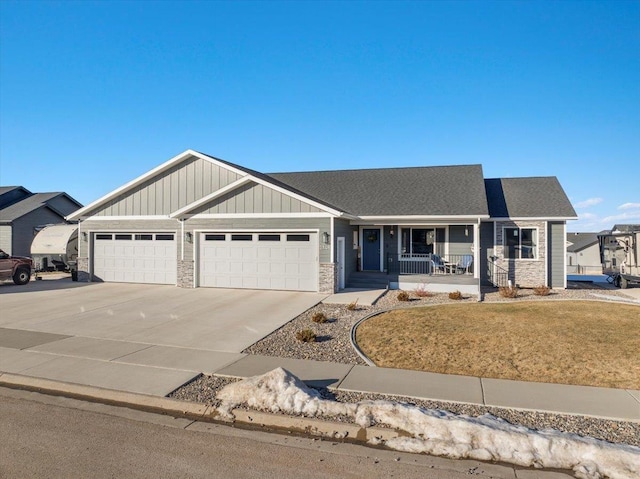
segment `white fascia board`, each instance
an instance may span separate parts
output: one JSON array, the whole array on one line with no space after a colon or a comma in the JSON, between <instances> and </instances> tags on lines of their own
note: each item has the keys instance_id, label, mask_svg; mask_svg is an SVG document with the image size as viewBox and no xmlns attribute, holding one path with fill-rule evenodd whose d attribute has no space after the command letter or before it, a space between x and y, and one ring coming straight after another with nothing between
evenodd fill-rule
<instances>
[{"instance_id":1,"label":"white fascia board","mask_svg":"<svg viewBox=\"0 0 640 479\"><path fill-rule=\"evenodd\" d=\"M168 169L190 157L196 157L214 164L231 171L241 176L247 175L247 173L206 155L204 155L191 149L188 149L153 169L120 187L86 206L81 208L65 218L70 221L80 219L88 212L146 181L156 175Z\"/></svg>"},{"instance_id":2,"label":"white fascia board","mask_svg":"<svg viewBox=\"0 0 640 479\"><path fill-rule=\"evenodd\" d=\"M296 199L302 202L322 210L335 216L343 216L343 212L339 211L317 202L298 194L267 181L261 179L256 177L249 175L253 181L257 183L272 189L286 195Z\"/></svg>"},{"instance_id":3,"label":"white fascia board","mask_svg":"<svg viewBox=\"0 0 640 479\"><path fill-rule=\"evenodd\" d=\"M407 215L405 216L363 216L351 221L351 224L356 225L376 224L387 225L426 223L439 224L463 224L477 221L489 218L489 215L479 215L469 216L465 215L451 216L437 216L415 215Z\"/></svg>"},{"instance_id":4,"label":"white fascia board","mask_svg":"<svg viewBox=\"0 0 640 479\"><path fill-rule=\"evenodd\" d=\"M252 218L256 219L275 218L330 218L335 216L324 212L303 212L301 213L231 213L207 214L185 215L184 219L219 219Z\"/></svg>"},{"instance_id":5,"label":"white fascia board","mask_svg":"<svg viewBox=\"0 0 640 479\"><path fill-rule=\"evenodd\" d=\"M172 218L184 217L186 213L215 199L238 188L243 185L253 181L246 173L243 177L194 202L180 209L175 211L169 215Z\"/></svg>"},{"instance_id":6,"label":"white fascia board","mask_svg":"<svg viewBox=\"0 0 640 479\"><path fill-rule=\"evenodd\" d=\"M178 163L191 156L197 156L201 158L203 156L194 151L189 149L172 158L164 163L144 174L131 181L93 202L69 215L66 219L71 220L81 219L88 212L118 196L161 172L166 170Z\"/></svg>"},{"instance_id":7,"label":"white fascia board","mask_svg":"<svg viewBox=\"0 0 640 479\"><path fill-rule=\"evenodd\" d=\"M493 222L500 221L560 221L577 220L579 217L493 217L488 220Z\"/></svg>"},{"instance_id":8,"label":"white fascia board","mask_svg":"<svg viewBox=\"0 0 640 479\"><path fill-rule=\"evenodd\" d=\"M82 221L86 222L101 221L136 221L169 220L173 219L166 215L142 215L140 216L92 216L87 218L83 218Z\"/></svg>"}]
</instances>

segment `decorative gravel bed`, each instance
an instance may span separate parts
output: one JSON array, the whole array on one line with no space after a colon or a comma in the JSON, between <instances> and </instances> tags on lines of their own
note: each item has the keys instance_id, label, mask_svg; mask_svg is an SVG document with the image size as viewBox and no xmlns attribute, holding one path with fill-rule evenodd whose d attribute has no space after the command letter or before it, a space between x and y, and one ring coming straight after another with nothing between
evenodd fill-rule
<instances>
[{"instance_id":1,"label":"decorative gravel bed","mask_svg":"<svg viewBox=\"0 0 640 479\"><path fill-rule=\"evenodd\" d=\"M557 414L533 411L525 411L503 408L440 401L424 400L399 396L341 391L332 389L319 389L323 398L344 402L354 403L366 400L385 400L415 405L423 408L449 411L453 413L474 416L489 414L515 424L538 430L553 429L612 442L640 446L640 424L629 422L609 420L583 416ZM216 397L217 391L226 385L240 379L234 378L203 375L171 394L171 398L201 403L218 407L221 403ZM321 419L346 422L351 420L345 417L326 417Z\"/></svg>"},{"instance_id":2,"label":"decorative gravel bed","mask_svg":"<svg viewBox=\"0 0 640 479\"><path fill-rule=\"evenodd\" d=\"M407 291L410 295L410 301L398 301L398 290L389 290L372 306L359 306L353 311L348 310L347 305L319 304L303 313L268 336L248 347L243 352L249 354L305 359L364 365L365 361L357 354L351 345L350 339L351 329L355 323L369 314L394 308L409 308L437 304L452 303L447 294L432 294L427 297L418 297L415 292ZM505 298L495 291L485 293L482 298L486 302L504 302L542 300L571 300L598 299L592 292L630 299L615 290L589 289L572 289L552 291L548 296L536 296L532 290L522 289L516 298ZM316 343L304 343L296 340L295 336L296 332L305 329L312 329L318 338ZM313 323L310 317L319 312L324 313L330 321L326 323ZM465 295L462 299L454 302L477 302L477 295Z\"/></svg>"},{"instance_id":3,"label":"decorative gravel bed","mask_svg":"<svg viewBox=\"0 0 640 479\"><path fill-rule=\"evenodd\" d=\"M350 342L351 329L355 323L369 314L394 308L415 307L452 302L446 294L433 294L426 297L418 297L414 292L410 292L410 301L403 302L397 299L398 291L392 290L383 295L373 306L359 306L354 310L349 310L346 305L319 304L297 317L274 332L243 351L243 353L302 359L308 359L362 365L366 364L354 350ZM640 446L640 423L608 420L588 417L519 410L426 400L379 394L368 394L326 390L320 390L324 397L343 402L353 402L382 399L407 403L430 409L442 409L458 414L477 416L488 413L512 423L539 430L550 428L613 442ZM532 290L520 290L518 298L503 298L497 291L488 292L483 295L483 300L487 302L538 300L597 300L593 293L629 299L617 290L603 290L594 285L586 289L583 284L580 288L554 291L548 296L536 296ZM201 376L171 394L173 398L218 406L220 402L216 398L216 392L225 385L237 380L233 378L210 376ZM304 343L296 340L295 333L303 329L312 329L318 338L317 343ZM316 312L323 312L330 321L324 323L315 323L310 319ZM467 296L457 302L477 302L477 296ZM330 418L334 420L344 420L344 418Z\"/></svg>"}]
</instances>

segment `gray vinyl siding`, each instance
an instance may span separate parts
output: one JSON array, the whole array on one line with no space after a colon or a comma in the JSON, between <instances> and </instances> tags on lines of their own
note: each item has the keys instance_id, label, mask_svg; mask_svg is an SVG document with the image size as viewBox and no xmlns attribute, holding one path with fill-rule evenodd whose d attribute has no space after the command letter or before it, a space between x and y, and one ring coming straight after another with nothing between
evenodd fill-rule
<instances>
[{"instance_id":1,"label":"gray vinyl siding","mask_svg":"<svg viewBox=\"0 0 640 479\"><path fill-rule=\"evenodd\" d=\"M47 201L47 204L54 208L59 212L66 216L70 214L79 209L79 206L64 195L60 195Z\"/></svg>"},{"instance_id":2,"label":"gray vinyl siding","mask_svg":"<svg viewBox=\"0 0 640 479\"><path fill-rule=\"evenodd\" d=\"M17 219L12 222L12 254L19 256L30 256L30 247L36 232L35 227L42 226L49 224L56 224L65 223L64 219L49 209L43 206Z\"/></svg>"},{"instance_id":3,"label":"gray vinyl siding","mask_svg":"<svg viewBox=\"0 0 640 479\"><path fill-rule=\"evenodd\" d=\"M179 221L170 219L162 220L142 220L132 219L130 220L104 221L95 221L87 220L80 223L79 228L80 233L79 237L78 256L84 258L88 258L89 249L88 251L89 242L84 240L82 233L92 234L96 232L147 232L158 233L156 232L176 233L178 242L178 254L180 253L181 231Z\"/></svg>"},{"instance_id":4,"label":"gray vinyl siding","mask_svg":"<svg viewBox=\"0 0 640 479\"><path fill-rule=\"evenodd\" d=\"M0 248L8 254L12 254L12 227L9 225L0 225Z\"/></svg>"},{"instance_id":5,"label":"gray vinyl siding","mask_svg":"<svg viewBox=\"0 0 640 479\"><path fill-rule=\"evenodd\" d=\"M473 253L471 246L473 243L473 225L464 226L466 225L451 225L449 228L449 255L465 255ZM464 233L466 229L467 234Z\"/></svg>"},{"instance_id":6,"label":"gray vinyl siding","mask_svg":"<svg viewBox=\"0 0 640 479\"><path fill-rule=\"evenodd\" d=\"M329 263L331 259L330 248L323 249L322 236L324 232L330 233L330 218L283 218L244 218L212 219L198 219L194 218L190 219L185 222L185 231L193 232L194 230L212 232L219 230L271 231L276 232L286 230L319 230L319 263ZM186 242L184 246L184 256L185 260L194 258L193 253L196 242L194 239L193 243Z\"/></svg>"},{"instance_id":7,"label":"gray vinyl siding","mask_svg":"<svg viewBox=\"0 0 640 479\"><path fill-rule=\"evenodd\" d=\"M197 214L231 214L238 213L242 214L251 213L297 213L320 212L321 210L295 198L277 191L261 184L251 183L236 189L221 197L214 200L202 208L192 213Z\"/></svg>"},{"instance_id":8,"label":"gray vinyl siding","mask_svg":"<svg viewBox=\"0 0 640 479\"><path fill-rule=\"evenodd\" d=\"M144 216L167 215L237 180L239 175L229 170L202 159L194 157L175 166L111 201L92 214L102 216Z\"/></svg>"},{"instance_id":9,"label":"gray vinyl siding","mask_svg":"<svg viewBox=\"0 0 640 479\"><path fill-rule=\"evenodd\" d=\"M564 222L548 222L548 246L549 250L548 259L548 285L553 288L565 288L565 272L564 265L566 250L564 227Z\"/></svg>"},{"instance_id":10,"label":"gray vinyl siding","mask_svg":"<svg viewBox=\"0 0 640 479\"><path fill-rule=\"evenodd\" d=\"M350 225L349 221L336 219L334 223L334 235L335 237L333 243L336 247L338 237L345 237L345 282L348 283L350 275L357 270L357 249L353 249L353 231L358 231L358 227Z\"/></svg>"},{"instance_id":11,"label":"gray vinyl siding","mask_svg":"<svg viewBox=\"0 0 640 479\"><path fill-rule=\"evenodd\" d=\"M212 232L218 230L268 230L272 231L293 230L319 230L320 238L324 232L330 233L330 218L286 218L192 219L186 220L184 224L184 231L194 234L193 242L184 242L184 260L190 260L194 259L194 249L196 240L194 230ZM80 224L80 232L159 232L176 233L178 259L181 258L182 245L183 241L181 226L177 220L168 219L164 220L132 220L96 221L86 220ZM88 258L88 241L79 240L79 257ZM320 244L319 259L321 263L330 262L330 249L323 249Z\"/></svg>"},{"instance_id":12,"label":"gray vinyl siding","mask_svg":"<svg viewBox=\"0 0 640 479\"><path fill-rule=\"evenodd\" d=\"M495 224L492 222L483 222L480 226L480 279L482 284L489 285L489 259L495 254L494 245L494 228Z\"/></svg>"}]
</instances>

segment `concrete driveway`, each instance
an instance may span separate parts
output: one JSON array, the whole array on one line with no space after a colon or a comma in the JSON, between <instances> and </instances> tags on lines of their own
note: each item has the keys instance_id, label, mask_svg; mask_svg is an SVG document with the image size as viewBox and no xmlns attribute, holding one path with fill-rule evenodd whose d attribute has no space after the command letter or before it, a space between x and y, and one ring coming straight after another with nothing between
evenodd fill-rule
<instances>
[{"instance_id":1,"label":"concrete driveway","mask_svg":"<svg viewBox=\"0 0 640 479\"><path fill-rule=\"evenodd\" d=\"M172 286L112 283L74 283L68 278L56 280L34 281L25 286L16 286L10 283L0 284L0 328L4 328L72 336L205 350L238 353L255 342L322 300L326 295L297 292L218 289L207 288L185 289Z\"/></svg>"}]
</instances>

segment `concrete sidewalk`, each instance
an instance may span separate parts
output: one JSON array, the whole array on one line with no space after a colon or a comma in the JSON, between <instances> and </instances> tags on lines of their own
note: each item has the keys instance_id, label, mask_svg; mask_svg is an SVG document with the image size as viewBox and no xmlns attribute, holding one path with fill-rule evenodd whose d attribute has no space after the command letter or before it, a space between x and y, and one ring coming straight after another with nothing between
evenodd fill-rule
<instances>
[{"instance_id":1,"label":"concrete sidewalk","mask_svg":"<svg viewBox=\"0 0 640 479\"><path fill-rule=\"evenodd\" d=\"M471 377L293 359L154 345L132 342L57 335L36 332L2 329L0 333L0 371L26 376L162 397L203 373L244 378L262 374L278 367L284 367L312 386L330 387L340 390L388 394L416 398L566 414L574 414L628 421L640 422L640 390L630 390L525 382Z\"/></svg>"}]
</instances>

